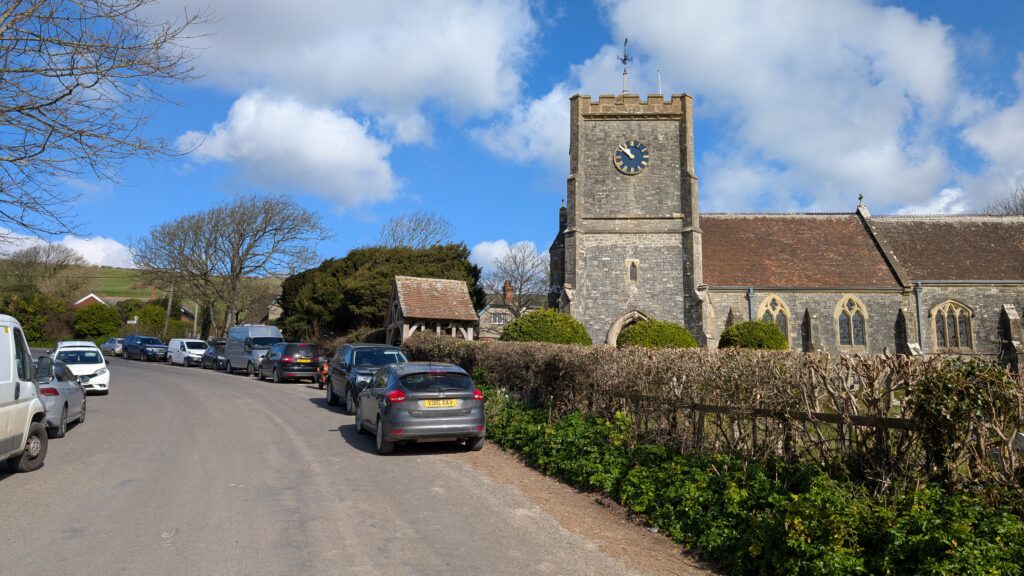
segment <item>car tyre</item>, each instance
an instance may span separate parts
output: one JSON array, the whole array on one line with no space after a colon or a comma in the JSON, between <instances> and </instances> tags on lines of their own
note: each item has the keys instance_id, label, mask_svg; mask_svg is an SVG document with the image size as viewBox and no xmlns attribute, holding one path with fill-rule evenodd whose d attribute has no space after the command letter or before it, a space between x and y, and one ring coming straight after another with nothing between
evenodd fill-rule
<instances>
[{"instance_id":1,"label":"car tyre","mask_svg":"<svg viewBox=\"0 0 1024 576\"><path fill-rule=\"evenodd\" d=\"M39 469L43 464L47 450L48 438L45 426L42 422L33 422L30 426L28 439L26 443L26 450L19 455L8 459L7 462L8 466L11 471L20 473L29 472Z\"/></svg>"},{"instance_id":2,"label":"car tyre","mask_svg":"<svg viewBox=\"0 0 1024 576\"><path fill-rule=\"evenodd\" d=\"M233 373L232 368L231 362L230 361L226 361L225 368L226 372L229 374Z\"/></svg>"},{"instance_id":3,"label":"car tyre","mask_svg":"<svg viewBox=\"0 0 1024 576\"><path fill-rule=\"evenodd\" d=\"M481 437L469 438L465 441L466 446L469 451L480 451L484 447L485 443L485 436L479 436Z\"/></svg>"},{"instance_id":4,"label":"car tyre","mask_svg":"<svg viewBox=\"0 0 1024 576\"><path fill-rule=\"evenodd\" d=\"M363 426L363 420L361 411L361 407L357 407L355 412L355 425L357 433L364 436L367 432Z\"/></svg>"},{"instance_id":5,"label":"car tyre","mask_svg":"<svg viewBox=\"0 0 1024 576\"><path fill-rule=\"evenodd\" d=\"M334 392L333 386L331 382L328 382L326 389L326 401L329 406L337 406L339 402L339 398Z\"/></svg>"},{"instance_id":6,"label":"car tyre","mask_svg":"<svg viewBox=\"0 0 1024 576\"><path fill-rule=\"evenodd\" d=\"M265 373L263 369L262 363L261 363L258 368L257 379L262 382L262 381L266 381L266 378Z\"/></svg>"},{"instance_id":7,"label":"car tyre","mask_svg":"<svg viewBox=\"0 0 1024 576\"><path fill-rule=\"evenodd\" d=\"M274 384L275 383L282 383L282 379L281 378L277 367L275 366L272 375Z\"/></svg>"},{"instance_id":8,"label":"car tyre","mask_svg":"<svg viewBox=\"0 0 1024 576\"><path fill-rule=\"evenodd\" d=\"M85 398L83 397L80 414L77 422L80 424L84 423L86 419L86 415L87 403Z\"/></svg>"},{"instance_id":9,"label":"car tyre","mask_svg":"<svg viewBox=\"0 0 1024 576\"><path fill-rule=\"evenodd\" d=\"M249 378L255 378L255 370L251 362L248 362L246 368L246 373Z\"/></svg>"},{"instance_id":10,"label":"car tyre","mask_svg":"<svg viewBox=\"0 0 1024 576\"><path fill-rule=\"evenodd\" d=\"M64 404L58 426L51 428L47 431L49 438L62 438L66 437L68 409L67 404Z\"/></svg>"},{"instance_id":11,"label":"car tyre","mask_svg":"<svg viewBox=\"0 0 1024 576\"><path fill-rule=\"evenodd\" d=\"M346 390L346 394L345 413L348 415L352 415L355 411L354 406L355 402L352 391L351 387L347 385Z\"/></svg>"},{"instance_id":12,"label":"car tyre","mask_svg":"<svg viewBox=\"0 0 1024 576\"><path fill-rule=\"evenodd\" d=\"M381 419L378 417L376 428L376 445L377 453L382 455L391 454L394 450L394 442L391 442L384 439L383 425Z\"/></svg>"}]
</instances>

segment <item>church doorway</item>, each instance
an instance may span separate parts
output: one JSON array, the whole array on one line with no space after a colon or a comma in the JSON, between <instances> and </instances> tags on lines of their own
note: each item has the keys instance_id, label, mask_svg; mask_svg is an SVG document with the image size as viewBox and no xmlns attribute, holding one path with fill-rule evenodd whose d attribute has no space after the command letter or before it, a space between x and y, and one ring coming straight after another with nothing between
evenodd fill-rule
<instances>
[{"instance_id":1,"label":"church doorway","mask_svg":"<svg viewBox=\"0 0 1024 576\"><path fill-rule=\"evenodd\" d=\"M615 346L617 343L617 338L621 331L633 324L640 322L650 320L649 316L637 310L632 310L621 316L612 324L607 334L606 343Z\"/></svg>"}]
</instances>

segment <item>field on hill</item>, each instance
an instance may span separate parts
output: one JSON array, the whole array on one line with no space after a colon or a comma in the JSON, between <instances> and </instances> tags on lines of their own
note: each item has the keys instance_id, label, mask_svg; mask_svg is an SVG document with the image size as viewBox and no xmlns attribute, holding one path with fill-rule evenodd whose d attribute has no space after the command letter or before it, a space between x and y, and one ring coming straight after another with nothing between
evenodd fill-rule
<instances>
[{"instance_id":1,"label":"field on hill","mask_svg":"<svg viewBox=\"0 0 1024 576\"><path fill-rule=\"evenodd\" d=\"M119 268L96 266L77 266L67 273L80 277L88 279L89 292L104 296L135 298L146 300L152 296L149 286L144 283L136 270Z\"/></svg>"}]
</instances>

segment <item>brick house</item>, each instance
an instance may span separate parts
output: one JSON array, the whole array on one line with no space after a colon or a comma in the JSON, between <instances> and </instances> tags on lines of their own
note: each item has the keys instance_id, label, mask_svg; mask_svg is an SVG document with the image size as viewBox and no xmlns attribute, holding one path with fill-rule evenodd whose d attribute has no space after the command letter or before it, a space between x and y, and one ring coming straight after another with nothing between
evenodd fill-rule
<instances>
[{"instance_id":1,"label":"brick house","mask_svg":"<svg viewBox=\"0 0 1024 576\"><path fill-rule=\"evenodd\" d=\"M478 313L478 340L495 340L499 338L504 329L517 316L513 310L514 292L511 281L506 280L503 286L503 293L499 295L489 295L490 302ZM544 296L540 295L536 298L530 298L524 309L520 313L542 308L545 300Z\"/></svg>"}]
</instances>

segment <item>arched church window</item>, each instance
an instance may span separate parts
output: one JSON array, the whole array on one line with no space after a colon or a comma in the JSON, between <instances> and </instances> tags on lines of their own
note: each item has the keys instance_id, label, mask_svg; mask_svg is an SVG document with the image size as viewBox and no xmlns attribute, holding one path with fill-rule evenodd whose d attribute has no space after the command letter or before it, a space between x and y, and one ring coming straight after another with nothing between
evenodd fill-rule
<instances>
[{"instance_id":1,"label":"arched church window","mask_svg":"<svg viewBox=\"0 0 1024 576\"><path fill-rule=\"evenodd\" d=\"M785 338L788 345L790 340L788 323L790 313L789 308L779 296L775 295L769 295L761 304L759 317L762 321L771 323L776 325Z\"/></svg>"},{"instance_id":2,"label":"arched church window","mask_svg":"<svg viewBox=\"0 0 1024 576\"><path fill-rule=\"evenodd\" d=\"M633 259L627 259L625 262L625 279L630 284L634 284L638 283L639 275L639 260Z\"/></svg>"},{"instance_id":3,"label":"arched church window","mask_svg":"<svg viewBox=\"0 0 1024 576\"><path fill-rule=\"evenodd\" d=\"M931 314L934 319L935 332L934 337L934 344L937 351L953 351L960 352L972 350L973 346L972 329L972 311L962 304L951 300L942 303L932 309Z\"/></svg>"},{"instance_id":4,"label":"arched church window","mask_svg":"<svg viewBox=\"0 0 1024 576\"><path fill-rule=\"evenodd\" d=\"M854 296L844 296L836 310L836 318L838 342L840 347L866 347L867 321L867 313L862 302Z\"/></svg>"},{"instance_id":5,"label":"arched church window","mask_svg":"<svg viewBox=\"0 0 1024 576\"><path fill-rule=\"evenodd\" d=\"M635 282L638 280L638 268L635 262L630 263L629 273L630 281Z\"/></svg>"}]
</instances>

